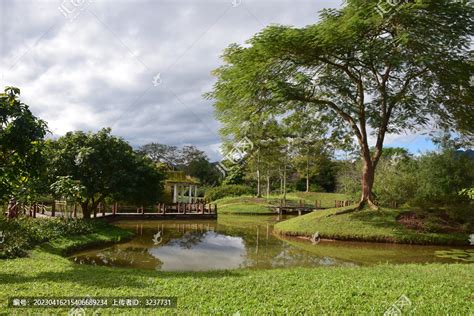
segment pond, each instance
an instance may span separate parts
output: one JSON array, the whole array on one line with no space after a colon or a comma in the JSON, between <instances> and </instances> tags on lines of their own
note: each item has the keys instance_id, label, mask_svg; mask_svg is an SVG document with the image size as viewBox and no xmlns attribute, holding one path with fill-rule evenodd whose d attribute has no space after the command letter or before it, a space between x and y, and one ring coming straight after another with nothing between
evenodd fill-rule
<instances>
[{"instance_id":1,"label":"pond","mask_svg":"<svg viewBox=\"0 0 474 316\"><path fill-rule=\"evenodd\" d=\"M275 216L265 216L221 215L217 221L117 221L115 225L135 232L135 237L130 241L99 249L86 250L72 255L70 259L79 264L85 264L148 269L166 271L203 271L225 269L250 268L261 269L284 267L346 266L370 265L386 262L390 263L467 262L466 256L458 256L463 253L472 259L473 253L472 249L455 249L455 256L449 256L452 247L403 245L351 242L329 241L323 240L316 244L304 239L294 238L284 238L273 235L273 225L284 218Z\"/></svg>"}]
</instances>

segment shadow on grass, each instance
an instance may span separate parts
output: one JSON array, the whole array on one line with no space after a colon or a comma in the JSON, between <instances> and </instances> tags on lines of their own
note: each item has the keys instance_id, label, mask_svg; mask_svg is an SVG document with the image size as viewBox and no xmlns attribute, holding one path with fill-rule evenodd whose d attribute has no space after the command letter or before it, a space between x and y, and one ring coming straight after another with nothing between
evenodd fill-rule
<instances>
[{"instance_id":1,"label":"shadow on grass","mask_svg":"<svg viewBox=\"0 0 474 316\"><path fill-rule=\"evenodd\" d=\"M51 282L60 284L71 283L75 283L90 287L104 289L111 289L125 286L138 289L144 287L144 280L156 278L156 279L197 278L210 278L239 277L243 276L242 272L225 270L221 271L195 272L170 272L152 271L137 269L130 269L106 267L76 264L72 262L63 266L60 271L45 271L31 276L18 273L8 273L0 272L0 284L4 285L9 284L35 283L46 284ZM52 262L56 259L51 258ZM35 269L33 264L32 269Z\"/></svg>"}]
</instances>

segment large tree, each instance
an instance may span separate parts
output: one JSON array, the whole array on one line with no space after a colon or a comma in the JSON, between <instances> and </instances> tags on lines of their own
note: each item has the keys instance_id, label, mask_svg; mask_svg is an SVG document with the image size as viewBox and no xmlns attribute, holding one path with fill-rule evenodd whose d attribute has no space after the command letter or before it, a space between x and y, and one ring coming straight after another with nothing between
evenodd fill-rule
<instances>
[{"instance_id":1,"label":"large tree","mask_svg":"<svg viewBox=\"0 0 474 316\"><path fill-rule=\"evenodd\" d=\"M474 67L470 57L470 44L474 29L472 6L458 2L446 0L403 1L382 17L376 10L377 0L348 0L343 8L322 11L320 23L302 28L282 26L269 26L247 42L245 46L234 44L225 50L223 57L225 64L214 72L218 80L208 97L214 99L217 116L223 123L225 127L241 124L245 118L256 114L269 113L286 117L303 110L312 112L312 123L326 127L329 140L338 142L352 138L357 140L358 150L363 161L360 207L367 204L376 209L372 192L376 168L382 153L386 133L398 133L411 129L430 127L434 124L448 126L462 132L473 133L474 119L472 109L473 91L470 82ZM374 141L373 152L368 140L372 135Z\"/></svg>"},{"instance_id":2,"label":"large tree","mask_svg":"<svg viewBox=\"0 0 474 316\"><path fill-rule=\"evenodd\" d=\"M167 163L170 167L174 168L179 162L179 154L177 146L172 146L164 144L154 143L150 143L144 145L139 148L138 152L143 155L148 157L156 162Z\"/></svg>"},{"instance_id":3,"label":"large tree","mask_svg":"<svg viewBox=\"0 0 474 316\"><path fill-rule=\"evenodd\" d=\"M12 87L6 87L5 92L0 94L0 200L3 202L8 199L13 199L28 200L28 196L32 193L37 186L37 181L43 166L43 161L41 153L42 143L47 131L46 123L33 115L28 106L20 101L20 89ZM11 213L16 204L14 200L11 201L9 213Z\"/></svg>"},{"instance_id":4,"label":"large tree","mask_svg":"<svg viewBox=\"0 0 474 316\"><path fill-rule=\"evenodd\" d=\"M77 198L81 206L84 217L88 218L98 205L103 202L109 197L117 200L150 205L157 202L163 190L162 181L164 177L151 160L135 153L130 145L123 140L110 134L110 129L103 129L96 133L70 132L56 141L50 143L50 171L57 179L56 185L52 186L55 192L61 192L68 188L61 187L62 183L70 186L71 181L75 181L81 188ZM68 181L63 181L67 177Z\"/></svg>"}]
</instances>

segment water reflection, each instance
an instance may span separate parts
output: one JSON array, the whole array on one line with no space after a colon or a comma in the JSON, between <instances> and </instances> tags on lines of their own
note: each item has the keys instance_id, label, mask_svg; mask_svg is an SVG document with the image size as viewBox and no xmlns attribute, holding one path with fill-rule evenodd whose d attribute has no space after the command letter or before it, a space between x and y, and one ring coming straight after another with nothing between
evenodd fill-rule
<instances>
[{"instance_id":1,"label":"water reflection","mask_svg":"<svg viewBox=\"0 0 474 316\"><path fill-rule=\"evenodd\" d=\"M345 242L323 241L315 245L308 241L295 238L283 238L273 235L273 224L281 219L271 216L220 216L218 221L185 222L181 221L133 221L116 223L118 226L134 231L136 235L131 241L105 248L85 251L75 254L71 259L78 263L87 264L152 269L166 271L197 271L244 268L272 268L301 266L305 267L377 264L383 262L398 263L419 262L456 262L451 258L443 258L435 255L435 251L446 250L442 247L435 247Z\"/></svg>"},{"instance_id":2,"label":"water reflection","mask_svg":"<svg viewBox=\"0 0 474 316\"><path fill-rule=\"evenodd\" d=\"M241 267L244 263L246 250L243 238L227 236L210 231L204 233L186 232L182 238L169 240L169 243L161 247L154 247L149 250L150 254L163 262L161 269L167 271L194 271L214 269L233 269Z\"/></svg>"}]
</instances>

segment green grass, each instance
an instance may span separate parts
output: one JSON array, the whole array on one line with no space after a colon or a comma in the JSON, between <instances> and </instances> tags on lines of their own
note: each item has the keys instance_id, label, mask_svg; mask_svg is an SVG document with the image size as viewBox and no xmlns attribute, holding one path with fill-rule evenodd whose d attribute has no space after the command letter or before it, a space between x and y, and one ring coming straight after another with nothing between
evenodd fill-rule
<instances>
[{"instance_id":1,"label":"green grass","mask_svg":"<svg viewBox=\"0 0 474 316\"><path fill-rule=\"evenodd\" d=\"M287 193L287 200L294 201L305 200L307 204L313 206L316 201L321 201L321 208L333 208L335 205L335 201L350 200L348 196L344 194L335 193L315 192L296 192L292 193Z\"/></svg>"},{"instance_id":2,"label":"green grass","mask_svg":"<svg viewBox=\"0 0 474 316\"><path fill-rule=\"evenodd\" d=\"M228 197L215 201L218 206L219 213L228 214L271 214L275 213L271 210L270 206L277 206L282 196L276 195L272 195L267 199L266 197L258 198L251 196ZM294 193L287 193L287 199L288 203L297 205L300 200L304 200L305 205L311 207L315 206L315 201L321 201L321 206L324 208L334 207L335 203L335 200L346 200L347 196L335 193L296 192Z\"/></svg>"},{"instance_id":3,"label":"green grass","mask_svg":"<svg viewBox=\"0 0 474 316\"><path fill-rule=\"evenodd\" d=\"M174 312L187 315L208 314L231 315L238 312L242 315L290 314L381 314L402 295L406 295L412 302L412 308L418 315L465 314L472 313L474 307L472 297L474 266L454 264L448 265L433 264L425 265L385 265L357 268L340 267L300 268L269 270L243 270L191 273L176 273L77 265L57 255L37 250L28 258L0 261L0 310L7 313L14 313L6 305L7 297L15 296L176 296L178 300L178 310L104 309L105 314L138 315L153 315ZM68 309L29 309L29 313L44 312L66 315Z\"/></svg>"},{"instance_id":4,"label":"green grass","mask_svg":"<svg viewBox=\"0 0 474 316\"><path fill-rule=\"evenodd\" d=\"M384 208L379 211L365 210L344 214L334 215L335 212L344 210L349 208L342 208L338 209L330 209L311 213L279 223L275 226L275 230L280 234L296 236L311 236L318 231L321 237L330 239L364 241L379 242L390 242L416 244L462 245L467 245L469 238L467 234L459 233L443 233L425 232L408 229L398 223L396 219L399 214L407 210L388 209Z\"/></svg>"},{"instance_id":5,"label":"green grass","mask_svg":"<svg viewBox=\"0 0 474 316\"><path fill-rule=\"evenodd\" d=\"M7 298L14 296L45 296L50 297L73 296L175 296L179 299L177 310L161 309L157 310L143 309L100 309L101 315L151 315L176 313L180 315L231 315L238 312L242 315L286 314L290 315L317 314L382 314L403 294L413 302L410 310L420 315L455 314L471 314L474 307L472 294L474 265L449 264L407 265L381 265L369 267L327 267L266 270L244 270L178 273L78 265L60 256L78 248L123 240L129 237L129 233L119 228L104 227L93 233L82 236L62 237L33 250L28 258L0 260L0 314L46 314L66 315L69 309L27 309L16 310L7 307ZM87 314L93 313L89 308Z\"/></svg>"},{"instance_id":6,"label":"green grass","mask_svg":"<svg viewBox=\"0 0 474 316\"><path fill-rule=\"evenodd\" d=\"M115 226L109 225L102 225L96 228L96 231L90 234L69 236L67 237L63 236L43 244L38 248L51 253L65 256L75 251L96 246L104 246L110 244L126 241L133 237L133 233Z\"/></svg>"},{"instance_id":7,"label":"green grass","mask_svg":"<svg viewBox=\"0 0 474 316\"><path fill-rule=\"evenodd\" d=\"M229 197L218 200L215 202L218 206L218 213L227 214L273 214L272 210L269 208L270 204L266 199L261 198L257 198L249 196L242 196L240 197Z\"/></svg>"}]
</instances>

